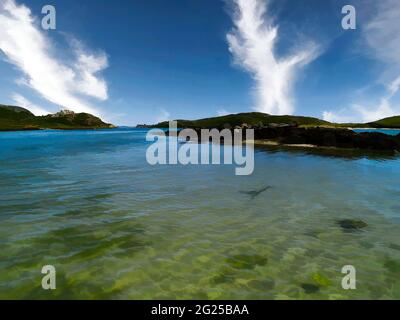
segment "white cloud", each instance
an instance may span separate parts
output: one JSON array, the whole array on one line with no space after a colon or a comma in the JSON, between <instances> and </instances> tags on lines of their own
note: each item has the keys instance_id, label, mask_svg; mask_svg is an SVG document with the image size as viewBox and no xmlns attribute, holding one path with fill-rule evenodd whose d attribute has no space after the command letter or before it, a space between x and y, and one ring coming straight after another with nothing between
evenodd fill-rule
<instances>
[{"instance_id":1,"label":"white cloud","mask_svg":"<svg viewBox=\"0 0 400 320\"><path fill-rule=\"evenodd\" d=\"M156 121L158 123L166 121L169 121L170 120L170 116L171 116L169 112L166 110L162 108L159 111L159 115L157 116Z\"/></svg>"},{"instance_id":2,"label":"white cloud","mask_svg":"<svg viewBox=\"0 0 400 320\"><path fill-rule=\"evenodd\" d=\"M395 65L397 73L399 71L400 63L400 35L399 31L400 11L400 6L398 0L381 0L376 2L376 13L370 21L368 21L363 30L363 37L367 45L368 54L381 61L388 64Z\"/></svg>"},{"instance_id":3,"label":"white cloud","mask_svg":"<svg viewBox=\"0 0 400 320\"><path fill-rule=\"evenodd\" d=\"M23 96L19 94L15 93L12 96L13 101L15 102L17 106L27 109L32 112L35 116L41 116L50 114L51 112L48 111L39 106L36 105L31 102Z\"/></svg>"},{"instance_id":4,"label":"white cloud","mask_svg":"<svg viewBox=\"0 0 400 320\"><path fill-rule=\"evenodd\" d=\"M257 102L256 110L273 114L292 114L294 110L293 101L291 94L291 89L299 68L309 63L318 56L318 52L317 47L314 43L310 42L305 45L293 55L288 57L282 58L277 57L275 53L275 48L278 38L278 28L272 24L272 20L267 9L267 3L262 0L233 0L234 6L233 20L235 27L233 31L226 36L229 44L229 50L233 54L235 62L251 74L256 83L255 91Z\"/></svg>"},{"instance_id":5,"label":"white cloud","mask_svg":"<svg viewBox=\"0 0 400 320\"><path fill-rule=\"evenodd\" d=\"M328 111L324 111L323 114L323 118L325 121L337 123L350 123L354 121L353 117L348 115L345 110L341 110L337 112Z\"/></svg>"},{"instance_id":6,"label":"white cloud","mask_svg":"<svg viewBox=\"0 0 400 320\"><path fill-rule=\"evenodd\" d=\"M390 98L394 96L400 89L400 74L399 77L398 77L391 82L388 86L388 90L390 95L389 96Z\"/></svg>"},{"instance_id":7,"label":"white cloud","mask_svg":"<svg viewBox=\"0 0 400 320\"><path fill-rule=\"evenodd\" d=\"M219 117L229 115L229 112L228 111L224 109L221 109L217 111L217 114Z\"/></svg>"},{"instance_id":8,"label":"white cloud","mask_svg":"<svg viewBox=\"0 0 400 320\"><path fill-rule=\"evenodd\" d=\"M400 89L400 34L399 30L400 12L400 6L398 0L380 0L379 2L375 2L376 6L376 13L371 20L366 23L362 33L363 40L365 44L365 52L369 57L374 59L380 63L383 73L381 76L386 92L376 105L354 104L347 111L346 118L351 118L353 122L359 121L368 122L400 114L400 106L394 106L392 102L392 98L397 95ZM341 111L338 112L324 111L324 120L336 118L340 119L345 112Z\"/></svg>"},{"instance_id":9,"label":"white cloud","mask_svg":"<svg viewBox=\"0 0 400 320\"><path fill-rule=\"evenodd\" d=\"M396 109L392 107L388 99L386 98L382 98L375 106L369 106L358 104L353 104L348 108L337 111L323 111L323 119L330 122L343 123L355 123L360 122L367 123L379 120L384 118L389 117L396 115Z\"/></svg>"},{"instance_id":10,"label":"white cloud","mask_svg":"<svg viewBox=\"0 0 400 320\"><path fill-rule=\"evenodd\" d=\"M100 100L108 100L108 89L105 80L96 76L97 73L107 68L108 66L108 60L106 55L103 51L96 54L86 52L82 43L73 38L72 43L76 56L76 60L77 80L75 83L75 90L87 95L94 97Z\"/></svg>"},{"instance_id":11,"label":"white cloud","mask_svg":"<svg viewBox=\"0 0 400 320\"><path fill-rule=\"evenodd\" d=\"M389 100L383 97L377 107L370 108L366 107L363 105L355 105L354 104L353 109L360 114L363 122L371 122L388 117L390 117L396 115L396 110L391 105Z\"/></svg>"},{"instance_id":12,"label":"white cloud","mask_svg":"<svg viewBox=\"0 0 400 320\"><path fill-rule=\"evenodd\" d=\"M0 49L4 54L7 61L15 66L23 73L23 77L16 80L20 84L25 84L38 93L45 99L61 107L67 108L77 112L86 112L99 114L82 95L95 98L102 101L107 99L107 83L97 74L108 66L107 58L104 53L88 53L78 41L68 53L73 56L69 61L64 58L57 58L54 47L47 35L39 28L39 24L27 6L17 4L14 0L0 0Z\"/></svg>"}]
</instances>

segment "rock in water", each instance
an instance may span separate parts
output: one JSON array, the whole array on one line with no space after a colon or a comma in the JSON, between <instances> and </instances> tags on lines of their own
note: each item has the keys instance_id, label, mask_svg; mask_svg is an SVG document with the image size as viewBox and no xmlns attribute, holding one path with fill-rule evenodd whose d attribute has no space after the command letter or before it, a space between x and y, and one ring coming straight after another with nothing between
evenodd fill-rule
<instances>
[{"instance_id":1,"label":"rock in water","mask_svg":"<svg viewBox=\"0 0 400 320\"><path fill-rule=\"evenodd\" d=\"M340 220L336 223L343 229L349 231L362 229L368 226L369 225L365 222L361 220L347 219L342 219L344 220Z\"/></svg>"},{"instance_id":2,"label":"rock in water","mask_svg":"<svg viewBox=\"0 0 400 320\"><path fill-rule=\"evenodd\" d=\"M316 293L320 290L319 286L313 284L305 283L301 285L302 289L306 292L304 293L311 294Z\"/></svg>"},{"instance_id":3,"label":"rock in water","mask_svg":"<svg viewBox=\"0 0 400 320\"><path fill-rule=\"evenodd\" d=\"M272 188L272 186L267 186L259 190L249 191L240 191L240 193L248 195L253 199L254 199L262 193Z\"/></svg>"}]
</instances>

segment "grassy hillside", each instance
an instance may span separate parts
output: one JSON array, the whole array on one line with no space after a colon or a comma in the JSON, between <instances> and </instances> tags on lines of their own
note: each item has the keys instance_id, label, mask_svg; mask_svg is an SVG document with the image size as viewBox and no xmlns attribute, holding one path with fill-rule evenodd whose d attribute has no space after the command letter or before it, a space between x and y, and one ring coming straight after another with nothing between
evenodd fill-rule
<instances>
[{"instance_id":1,"label":"grassy hillside","mask_svg":"<svg viewBox=\"0 0 400 320\"><path fill-rule=\"evenodd\" d=\"M0 105L0 130L12 130L23 129L28 126L35 117L31 112L23 108L11 106Z\"/></svg>"},{"instance_id":2,"label":"grassy hillside","mask_svg":"<svg viewBox=\"0 0 400 320\"><path fill-rule=\"evenodd\" d=\"M256 126L261 124L265 125L273 123L280 124L286 124L295 123L299 125L312 126L333 125L328 122L316 118L296 116L274 116L262 113L254 112L252 113L244 113L222 116L221 117L209 118L191 121L187 120L178 120L178 126L186 128L223 128L227 124L233 127L241 125L245 123L252 126ZM163 122L154 126L159 128L168 127L168 122Z\"/></svg>"},{"instance_id":3,"label":"grassy hillside","mask_svg":"<svg viewBox=\"0 0 400 320\"><path fill-rule=\"evenodd\" d=\"M228 123L231 127L240 126L245 123L252 126L275 124L297 124L298 126L309 127L319 126L337 128L400 128L400 116L392 117L369 123L331 123L317 118L298 116L276 116L255 112L247 113L233 114L225 116L195 120L178 120L178 126L181 128L224 128ZM151 127L162 128L168 128L168 122L163 122Z\"/></svg>"},{"instance_id":4,"label":"grassy hillside","mask_svg":"<svg viewBox=\"0 0 400 320\"><path fill-rule=\"evenodd\" d=\"M20 107L0 105L0 131L17 130L53 129L87 129L108 128L112 127L112 125L105 123L100 119L92 115L86 113L82 113L63 115L51 115L36 117L29 111Z\"/></svg>"},{"instance_id":5,"label":"grassy hillside","mask_svg":"<svg viewBox=\"0 0 400 320\"><path fill-rule=\"evenodd\" d=\"M387 118L374 122L370 123L370 127L371 126L375 128L400 128L400 116L396 116Z\"/></svg>"}]
</instances>

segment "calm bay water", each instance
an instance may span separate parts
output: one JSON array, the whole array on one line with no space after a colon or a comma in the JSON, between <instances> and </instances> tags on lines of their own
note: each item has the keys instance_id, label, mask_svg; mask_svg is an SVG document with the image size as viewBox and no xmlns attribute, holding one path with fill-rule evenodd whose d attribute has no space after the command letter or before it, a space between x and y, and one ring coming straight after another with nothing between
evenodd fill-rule
<instances>
[{"instance_id":1,"label":"calm bay water","mask_svg":"<svg viewBox=\"0 0 400 320\"><path fill-rule=\"evenodd\" d=\"M400 159L394 156L312 153L305 150L257 149L254 175L246 177L235 176L233 166L149 166L146 162L145 130L131 129L117 129L100 131L45 131L0 133L0 298L155 299L318 299L400 298ZM50 264L57 268L57 290L50 292L41 289L41 267ZM357 290L345 291L341 286L343 265L353 265L357 270ZM337 222L342 219L359 219L367 223L367 227L361 230L345 230ZM246 193L272 186L255 198Z\"/></svg>"},{"instance_id":2,"label":"calm bay water","mask_svg":"<svg viewBox=\"0 0 400 320\"><path fill-rule=\"evenodd\" d=\"M355 132L375 132L382 133L390 135L399 135L400 133L400 129L354 129Z\"/></svg>"}]
</instances>

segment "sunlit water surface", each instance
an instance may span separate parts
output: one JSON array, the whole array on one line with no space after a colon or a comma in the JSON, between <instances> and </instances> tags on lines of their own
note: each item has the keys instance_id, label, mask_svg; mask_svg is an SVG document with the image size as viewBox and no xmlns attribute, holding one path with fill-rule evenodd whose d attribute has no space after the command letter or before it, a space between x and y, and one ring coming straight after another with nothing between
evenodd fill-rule
<instances>
[{"instance_id":1,"label":"sunlit water surface","mask_svg":"<svg viewBox=\"0 0 400 320\"><path fill-rule=\"evenodd\" d=\"M0 133L0 298L67 299L289 299L400 298L400 160L395 156L315 154L305 150L257 149L254 175L235 177L233 166L149 166L144 155L149 144L145 140L145 130L117 129L101 131L48 131ZM57 272L57 290L45 292L41 287L41 268L45 265L55 265ZM357 290L343 290L341 268L351 264L357 269ZM363 220L368 226L359 230L345 229L338 222L344 219ZM246 193L267 187L272 187L254 198Z\"/></svg>"}]
</instances>

